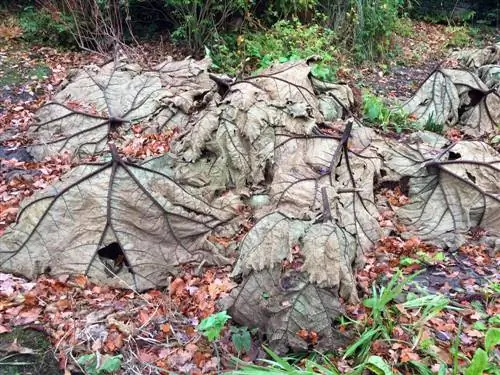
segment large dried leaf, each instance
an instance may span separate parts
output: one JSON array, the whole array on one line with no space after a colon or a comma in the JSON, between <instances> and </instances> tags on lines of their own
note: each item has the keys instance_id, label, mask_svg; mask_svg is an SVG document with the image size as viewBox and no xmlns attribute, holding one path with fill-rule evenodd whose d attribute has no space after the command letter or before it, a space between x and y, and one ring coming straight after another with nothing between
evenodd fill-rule
<instances>
[{"instance_id":1,"label":"large dried leaf","mask_svg":"<svg viewBox=\"0 0 500 375\"><path fill-rule=\"evenodd\" d=\"M500 83L500 65L484 65L478 69L478 75L481 79L486 85L489 89L493 89L498 87Z\"/></svg>"},{"instance_id":2,"label":"large dried leaf","mask_svg":"<svg viewBox=\"0 0 500 375\"><path fill-rule=\"evenodd\" d=\"M481 142L463 141L444 149L437 149L424 144L417 143L408 145L391 142L381 148L381 153L385 155L385 165L399 173L410 177L409 184L410 189L409 194L411 203L398 209L397 214L400 219L410 229L408 235L416 235L423 239L454 247L458 246L464 241L463 234L473 227L481 227L496 235L500 227L500 164L500 155L489 146Z\"/></svg>"},{"instance_id":3,"label":"large dried leaf","mask_svg":"<svg viewBox=\"0 0 500 375\"><path fill-rule=\"evenodd\" d=\"M410 114L414 115L418 123L424 125L430 122L441 124L449 123L453 124L458 121L458 109L460 102L459 93L453 82L447 74L440 69L434 71L420 87L413 97L403 105L403 109Z\"/></svg>"},{"instance_id":4,"label":"large dried leaf","mask_svg":"<svg viewBox=\"0 0 500 375\"><path fill-rule=\"evenodd\" d=\"M190 58L185 60L174 62L169 60L159 65L152 71L142 71L135 66L123 63L118 64L110 63L101 68L90 66L75 73L67 84L54 98L52 102L42 107L37 113L37 124L29 129L29 134L38 142L29 150L39 159L47 155L59 152L64 149L81 154L94 154L105 149L110 131L124 125L140 122L154 131L160 131L166 127L184 130L189 120L189 116L198 105L207 105L211 97L209 94L216 84L209 79L207 71L210 60L196 61Z\"/></svg>"},{"instance_id":5,"label":"large dried leaf","mask_svg":"<svg viewBox=\"0 0 500 375\"><path fill-rule=\"evenodd\" d=\"M500 112L498 104L498 93L488 87L476 73L464 70L439 69L434 71L422 85L417 92L403 107L406 111L415 116L417 124L422 126L439 125L448 126L455 125L458 121L465 133L474 136L479 136L496 131L497 125L500 119ZM483 77L488 78L487 71L481 73Z\"/></svg>"},{"instance_id":6,"label":"large dried leaf","mask_svg":"<svg viewBox=\"0 0 500 375\"><path fill-rule=\"evenodd\" d=\"M212 191L203 195L211 196L228 189L251 186L257 189L265 188L265 204L255 204L254 216L259 219L240 245L240 256L233 270L233 276L242 276L243 282L233 293L234 298L228 304L236 321L242 324L265 327L265 331L273 335L272 346L283 348L288 345L295 349L304 346L304 340L294 338L299 329L311 329L323 332L325 343L334 344L337 336L331 329L332 312L339 304L339 297L351 301L357 300L353 268L361 262L361 252L369 248L381 236L373 194L373 182L380 165L378 157L370 149L370 135L358 129L353 134L352 144L359 148L356 154L344 150L348 139L342 142L327 135L322 135L316 123L323 123L323 112L331 112L328 107L321 108L309 76L309 67L304 63L292 63L274 67L258 76L232 84L226 93L223 101L196 116L191 129L172 148L181 161L174 171L177 180ZM280 272L284 258L292 262L294 245L298 245L305 259L303 269L295 270L296 277L304 280L302 292L292 296L285 290L278 288L272 292L278 304L284 302L287 306L279 311L265 310L258 312L261 303L257 298L267 291L261 285L282 276ZM321 89L325 98L335 104L335 116L346 116L352 103L352 92L341 85L323 85ZM295 301L288 306L289 297ZM248 298L239 298L248 294Z\"/></svg>"},{"instance_id":7,"label":"large dried leaf","mask_svg":"<svg viewBox=\"0 0 500 375\"><path fill-rule=\"evenodd\" d=\"M207 71L213 62L208 58L198 61L189 58L179 61L174 61L170 58L167 60L157 65L154 69L155 72L159 72L163 87L168 91L165 102L170 102L184 113L189 114L194 110L199 100L209 100L207 99L201 99L211 91L215 89L215 81L211 80Z\"/></svg>"},{"instance_id":8,"label":"large dried leaf","mask_svg":"<svg viewBox=\"0 0 500 375\"><path fill-rule=\"evenodd\" d=\"M235 320L242 324L260 327L268 336L273 349L282 352L288 349L301 350L307 347L307 342L296 334L300 331L316 331L321 339L316 348L321 350L345 344L345 340L333 327L333 318L340 314L339 297L352 302L358 301L354 273L354 266L361 261L360 252L373 244L380 236L380 229L376 220L377 211L373 202L373 181L378 169L378 159L366 149L362 158L346 151L338 140L326 137L307 137L282 135L278 138L279 146L275 153L275 168L270 190L272 206L263 208L272 212L262 217L246 236L240 247L240 256L233 270L233 276L243 275L243 283L236 288L225 302ZM289 269L283 267L283 259L292 265L297 249L296 244L304 261L301 267ZM370 143L368 135L360 131L355 131L353 144L360 145L366 142Z\"/></svg>"},{"instance_id":9,"label":"large dried leaf","mask_svg":"<svg viewBox=\"0 0 500 375\"><path fill-rule=\"evenodd\" d=\"M270 188L270 193L279 211L291 217L308 220L316 218L332 218L349 232L356 235L359 251L368 250L380 237L380 229L376 218L378 214L374 201L373 190L373 181L379 170L380 162L377 156L370 154L370 149L366 148L359 156L352 153L337 152L339 141L331 138L320 137L314 138L307 138L280 136L279 145L275 153L276 165L274 169L273 183ZM363 142L361 133L355 133L352 143ZM338 157L337 161L332 160L336 153Z\"/></svg>"},{"instance_id":10,"label":"large dried leaf","mask_svg":"<svg viewBox=\"0 0 500 375\"><path fill-rule=\"evenodd\" d=\"M461 114L460 122L463 126L463 132L476 138L485 134L499 132L500 126L500 86L496 90L494 89L481 97L478 103L471 107L466 109L462 115Z\"/></svg>"},{"instance_id":11,"label":"large dried leaf","mask_svg":"<svg viewBox=\"0 0 500 375\"><path fill-rule=\"evenodd\" d=\"M296 134L312 134L317 122L322 119L312 85L308 78L309 68L306 63L294 63L270 69L258 76L233 84L226 93L224 101L216 108L212 107L209 113L205 112L196 118L192 130L172 148L185 160L195 164L186 168L198 170L203 176L202 180L211 181L209 185L218 189L223 186L243 187L247 184L259 185L266 180L266 168L273 163L276 138L276 133L283 131ZM207 169L207 160L210 160L210 165Z\"/></svg>"},{"instance_id":12,"label":"large dried leaf","mask_svg":"<svg viewBox=\"0 0 500 375\"><path fill-rule=\"evenodd\" d=\"M356 249L357 245L354 236L331 222L329 223L316 224L308 229L303 239L303 252L305 260L302 271L309 275L309 281L321 287L328 288L332 290L335 296L341 296L345 299L352 302L357 302L357 294L355 284L353 265L357 255Z\"/></svg>"},{"instance_id":13,"label":"large dried leaf","mask_svg":"<svg viewBox=\"0 0 500 375\"><path fill-rule=\"evenodd\" d=\"M489 46L481 49L467 50L463 50L455 52L451 55L451 58L455 58L459 60L462 64L470 68L474 68L476 69L482 66L490 64L497 64L500 60L500 42L495 45Z\"/></svg>"},{"instance_id":14,"label":"large dried leaf","mask_svg":"<svg viewBox=\"0 0 500 375\"><path fill-rule=\"evenodd\" d=\"M157 73L140 73L122 68L111 63L101 68L88 68L77 73L66 87L55 96L53 101L42 107L37 113L37 124L29 128L29 135L37 139L37 144L30 148L30 152L37 158L42 158L47 155L59 152L64 149L85 154L92 154L105 150L109 131L114 127L143 120L155 113L162 105L160 100L166 93L162 90L160 78Z\"/></svg>"},{"instance_id":15,"label":"large dried leaf","mask_svg":"<svg viewBox=\"0 0 500 375\"><path fill-rule=\"evenodd\" d=\"M285 353L290 349L295 351L306 350L309 343L298 334L302 331L317 333L319 340L315 347L319 350L329 350L333 348L344 347L347 343L347 338L334 326L333 321L344 312L335 293L308 282L305 274L292 271L282 271L278 267L270 270L254 271L248 275L237 290L233 290L224 303L235 320L247 326L258 327L267 335L271 348L279 353Z\"/></svg>"},{"instance_id":16,"label":"large dried leaf","mask_svg":"<svg viewBox=\"0 0 500 375\"><path fill-rule=\"evenodd\" d=\"M256 224L245 238L240 247L240 256L233 270L233 275L246 274L253 270L259 271L277 266L282 260L288 258L293 245L298 244L306 229L310 225L306 222L297 220L292 220L277 212L265 216Z\"/></svg>"},{"instance_id":17,"label":"large dried leaf","mask_svg":"<svg viewBox=\"0 0 500 375\"><path fill-rule=\"evenodd\" d=\"M126 162L115 155L110 162L94 165L83 165L76 168L61 182L54 185L50 190L38 195L23 207L18 219L19 223L11 228L0 239L0 264L3 271L20 273L31 278L46 272L52 274L79 273L116 286L132 286L138 290L167 285L168 275L174 271L176 266L186 263L206 261L213 263L225 261L206 240L206 235L234 216L230 211L219 209L206 203L162 173ZM109 269L109 263L102 260L100 250L113 243L118 244L125 259L114 259L116 268ZM118 278L113 278L113 272L118 274Z\"/></svg>"}]
</instances>

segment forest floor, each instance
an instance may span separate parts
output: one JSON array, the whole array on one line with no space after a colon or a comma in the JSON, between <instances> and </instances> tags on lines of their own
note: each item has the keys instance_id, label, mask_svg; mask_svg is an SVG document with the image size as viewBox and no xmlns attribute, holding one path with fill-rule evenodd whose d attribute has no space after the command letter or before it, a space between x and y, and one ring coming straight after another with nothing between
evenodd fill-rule
<instances>
[{"instance_id":1,"label":"forest floor","mask_svg":"<svg viewBox=\"0 0 500 375\"><path fill-rule=\"evenodd\" d=\"M230 267L208 268L201 271L187 267L183 273L173 280L168 290L151 290L144 293L96 285L83 276L41 277L33 282L8 274L0 274L0 367L2 374L28 373L55 374L93 373L97 364L91 362L118 359L127 373L218 373L235 368L235 356L250 363L265 356L260 339L254 335L250 348L243 354L236 349L230 328L225 328L216 344L211 344L195 329L200 320L217 311L217 301L235 286L229 277ZM405 309L397 295L386 308L392 312L392 340L375 340L369 347L371 354L383 357L400 373L417 373L412 364L420 361L437 373L440 360L450 365L455 360L464 365L483 344L487 325L500 325L500 280L499 275L500 257L493 244L482 241L483 233L480 227L471 230L466 244L453 252L421 242L418 238L402 239L392 211L380 213L379 220L382 226L393 228L392 235L381 239L369 254L365 254L365 266L357 274L360 299L370 297L373 285L382 286L401 271L405 278L421 271L405 288L405 294L422 287L431 295L445 296L451 303L429 315L425 308ZM37 162L29 160L21 147L30 144L24 132L33 123L36 110L51 98L72 68L105 62L101 56L86 53L62 52L52 48L25 45L15 39L0 40L0 234L14 221L22 200L49 185L74 166L65 153ZM383 96L408 97L448 54L450 34L440 25L414 23L414 34L397 42L402 46L396 63L372 64L360 67L345 67L340 71L344 80ZM160 149L168 149L168 138L149 137L140 143L144 149L136 152L150 155ZM370 309L361 304L346 307L351 320L370 325ZM376 192L399 206L408 202L399 187L385 187ZM341 372L348 373L356 364L353 359L332 355L331 360ZM166 56L165 47L152 44L144 47L152 60L160 61ZM41 333L50 341L52 350L33 332ZM56 365L44 355L51 350L55 353ZM412 325L418 337L412 337L406 327Z\"/></svg>"}]
</instances>

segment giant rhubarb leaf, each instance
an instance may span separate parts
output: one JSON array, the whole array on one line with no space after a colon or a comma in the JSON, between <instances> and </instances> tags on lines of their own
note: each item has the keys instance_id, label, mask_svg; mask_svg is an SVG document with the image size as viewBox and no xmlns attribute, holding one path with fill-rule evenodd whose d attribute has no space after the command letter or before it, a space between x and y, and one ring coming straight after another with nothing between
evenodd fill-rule
<instances>
[{"instance_id":1,"label":"giant rhubarb leaf","mask_svg":"<svg viewBox=\"0 0 500 375\"><path fill-rule=\"evenodd\" d=\"M169 276L180 264L204 261L210 263L224 262L225 258L206 240L206 235L235 216L230 211L212 206L178 184L165 174L145 166L135 165L120 158L114 148L112 160L104 163L82 165L72 170L63 180L25 204L18 217L18 223L10 228L0 239L0 266L3 271L19 273L31 278L43 273L57 274L79 273L110 284L124 287L131 286L139 290L167 285Z\"/></svg>"}]
</instances>

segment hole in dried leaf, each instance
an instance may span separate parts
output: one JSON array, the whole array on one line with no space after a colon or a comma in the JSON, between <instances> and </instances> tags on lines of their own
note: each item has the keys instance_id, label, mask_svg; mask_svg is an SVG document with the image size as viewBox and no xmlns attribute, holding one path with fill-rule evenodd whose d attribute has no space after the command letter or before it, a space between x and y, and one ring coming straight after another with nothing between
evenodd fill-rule
<instances>
[{"instance_id":1,"label":"hole in dried leaf","mask_svg":"<svg viewBox=\"0 0 500 375\"><path fill-rule=\"evenodd\" d=\"M466 174L469 179L470 180L474 183L476 183L476 179L475 176L474 176L470 173L467 171L466 170Z\"/></svg>"},{"instance_id":2,"label":"hole in dried leaf","mask_svg":"<svg viewBox=\"0 0 500 375\"><path fill-rule=\"evenodd\" d=\"M114 273L118 273L122 269L124 265L130 270L130 266L122 249L119 243L114 242L98 250L98 254L101 259L106 266Z\"/></svg>"}]
</instances>

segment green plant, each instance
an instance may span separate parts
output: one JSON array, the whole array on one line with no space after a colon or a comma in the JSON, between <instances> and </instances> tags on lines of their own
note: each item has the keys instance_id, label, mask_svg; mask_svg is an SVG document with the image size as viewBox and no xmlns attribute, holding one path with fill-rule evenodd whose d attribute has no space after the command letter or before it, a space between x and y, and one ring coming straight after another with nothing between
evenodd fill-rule
<instances>
[{"instance_id":1,"label":"green plant","mask_svg":"<svg viewBox=\"0 0 500 375\"><path fill-rule=\"evenodd\" d=\"M251 348L251 335L247 327L242 327L230 326L231 337L232 341L235 348L239 354L249 352Z\"/></svg>"},{"instance_id":2,"label":"green plant","mask_svg":"<svg viewBox=\"0 0 500 375\"><path fill-rule=\"evenodd\" d=\"M445 124L436 122L434 117L434 113L428 117L428 118L424 126L424 129L438 134L442 134L444 129L444 125Z\"/></svg>"},{"instance_id":3,"label":"green plant","mask_svg":"<svg viewBox=\"0 0 500 375\"><path fill-rule=\"evenodd\" d=\"M426 338L422 340L421 340L420 344L420 348L425 351L429 350L430 349L435 345L435 341L431 338Z\"/></svg>"},{"instance_id":4,"label":"green plant","mask_svg":"<svg viewBox=\"0 0 500 375\"><path fill-rule=\"evenodd\" d=\"M413 24L412 20L408 17L404 16L405 17L401 17L396 20L395 28L395 32L399 35L405 37L409 37L414 35Z\"/></svg>"},{"instance_id":5,"label":"green plant","mask_svg":"<svg viewBox=\"0 0 500 375\"><path fill-rule=\"evenodd\" d=\"M415 254L417 258L407 257L401 257L400 262L401 266L408 266L414 264L422 264L433 265L438 264L444 261L445 257L444 252L437 252L434 254L429 254L423 251L417 250Z\"/></svg>"},{"instance_id":6,"label":"green plant","mask_svg":"<svg viewBox=\"0 0 500 375\"><path fill-rule=\"evenodd\" d=\"M347 28L344 32L347 40L349 39L358 60L374 60L384 56L391 48L391 39L398 27L399 18L403 11L405 5L403 0L352 0L350 9L347 13Z\"/></svg>"},{"instance_id":7,"label":"green plant","mask_svg":"<svg viewBox=\"0 0 500 375\"><path fill-rule=\"evenodd\" d=\"M488 319L488 323L492 325L493 326L500 326L500 314L495 314L495 315L491 317Z\"/></svg>"},{"instance_id":8,"label":"green plant","mask_svg":"<svg viewBox=\"0 0 500 375\"><path fill-rule=\"evenodd\" d=\"M302 18L303 21L307 21L308 15L313 13L318 4L318 0L277 0L268 2L266 12L267 17L270 17L274 19Z\"/></svg>"},{"instance_id":9,"label":"green plant","mask_svg":"<svg viewBox=\"0 0 500 375\"><path fill-rule=\"evenodd\" d=\"M431 338L426 338L419 341L422 336L424 326L444 309L459 309L450 305L450 301L447 297L440 295L429 295L419 296L409 293L406 297L406 302L398 304L399 309L394 308L394 300L403 293L403 288L410 283L418 274L404 278L399 270L389 281L386 286L373 286L372 296L364 300L363 304L371 309L369 317L364 324L368 322L359 338L350 345L344 352L343 359L352 358L357 364L348 375L359 375L367 372L383 375L390 375L394 374L390 364L384 358L370 353L374 341L381 340L392 342L391 333L400 309L408 310L417 309L421 312L410 312L413 316L420 315L420 319L404 329L412 333L415 337L414 348L420 348L420 353L425 353L433 359L439 361L438 375L443 375L447 373L459 374L459 358L466 358L460 351L460 337L462 326L460 321L455 338L452 342L450 350L452 357L451 367L440 361L435 349L435 341ZM271 374L294 375L314 374L335 375L339 374L337 367L327 355L313 353L307 357L287 356L282 357L269 349L264 348L270 359L261 359L262 364L246 364L240 361L242 368L229 373L235 375L260 375ZM463 375L469 375L494 374L498 373L497 359L490 357L497 355L494 349L500 342L500 328L490 327L485 336L484 349L479 347ZM435 373L436 369L431 369L428 359L414 360L398 365L404 368L405 373L428 375Z\"/></svg>"},{"instance_id":10,"label":"green plant","mask_svg":"<svg viewBox=\"0 0 500 375\"><path fill-rule=\"evenodd\" d=\"M369 93L365 93L363 96L363 111L365 119L372 124L381 126L384 130L393 129L398 133L407 130L414 130L416 126L407 113L400 107L396 107L392 109L387 106L381 98Z\"/></svg>"},{"instance_id":11,"label":"green plant","mask_svg":"<svg viewBox=\"0 0 500 375\"><path fill-rule=\"evenodd\" d=\"M469 27L465 26L449 26L444 30L450 35L446 44L447 47L455 47L462 48L467 46L471 44L472 38L470 34Z\"/></svg>"},{"instance_id":12,"label":"green plant","mask_svg":"<svg viewBox=\"0 0 500 375\"><path fill-rule=\"evenodd\" d=\"M404 278L399 270L389 281L386 286L373 286L372 295L364 300L363 304L371 309L370 316L366 319L363 333L344 351L343 359L352 358L357 364L348 375L359 375L367 372L383 375L390 375L394 374L390 364L384 358L370 353L374 341L381 340L392 342L391 333L400 309L409 310L419 309L421 312L411 312L411 316L420 315L419 320L404 328L415 335L414 348L420 348L420 353L425 353L433 359L439 361L438 375L443 375L447 373L459 374L459 358L466 358L460 351L460 337L462 326L460 321L456 336L451 345L452 363L450 369L445 363L440 361L435 349L435 341L431 338L421 339L424 326L444 309L459 309L450 305L450 301L447 297L440 295L429 295L419 296L409 293L406 297L406 302L398 304L399 310L394 307L394 301L403 291L404 287L410 283L419 273ZM271 374L294 375L314 374L335 375L339 374L337 367L328 356L314 353L306 358L294 356L281 356L267 348L264 349L270 358L261 360L262 364L243 364L242 368L229 373L235 375L260 375ZM490 358L497 353L493 350L500 342L500 328L490 327L485 336L484 349L479 347L463 375L482 375L483 371L489 374L499 373L495 358ZM435 373L436 369L431 369L428 359L414 360L398 365L403 367L405 373L428 375Z\"/></svg>"},{"instance_id":13,"label":"green plant","mask_svg":"<svg viewBox=\"0 0 500 375\"><path fill-rule=\"evenodd\" d=\"M472 359L470 364L467 368L464 373L466 375L482 375L486 371L489 373L498 373L499 367L495 365L495 361L489 361L489 356L497 355L493 351L494 347L500 344L500 328L496 328L492 327L486 331L484 348L477 348Z\"/></svg>"},{"instance_id":14,"label":"green plant","mask_svg":"<svg viewBox=\"0 0 500 375\"><path fill-rule=\"evenodd\" d=\"M32 6L26 6L19 17L19 23L23 31L22 38L27 41L33 43L40 43L61 46L72 46L74 42L71 26L72 22L71 17L65 14L58 12L52 12L45 8L38 9Z\"/></svg>"},{"instance_id":15,"label":"green plant","mask_svg":"<svg viewBox=\"0 0 500 375\"><path fill-rule=\"evenodd\" d=\"M239 14L244 15L248 8L248 2L244 0L165 0L165 5L167 12L170 16L170 22L173 23L175 30L172 34L173 38L186 44L193 52L198 53L203 51L204 46L225 28L232 17Z\"/></svg>"},{"instance_id":16,"label":"green plant","mask_svg":"<svg viewBox=\"0 0 500 375\"><path fill-rule=\"evenodd\" d=\"M368 369L371 373L383 375L392 375L393 373L391 369L391 366L382 358L378 356L372 355L363 363L360 367L364 369Z\"/></svg>"},{"instance_id":17,"label":"green plant","mask_svg":"<svg viewBox=\"0 0 500 375\"><path fill-rule=\"evenodd\" d=\"M241 36L228 35L218 36L217 43L210 46L210 53L216 67L222 70L233 74L245 64L245 73L259 71L268 67L273 63L291 61L316 56L320 62L312 65L312 74L319 79L329 81L335 80L336 69L334 57L338 52L335 46L335 34L332 30L320 26L316 24L304 25L297 20L291 21L283 20L274 24L269 30L254 32L249 32Z\"/></svg>"},{"instance_id":18,"label":"green plant","mask_svg":"<svg viewBox=\"0 0 500 375\"><path fill-rule=\"evenodd\" d=\"M319 354L311 359L305 359L302 366L298 365L300 358L292 356L282 357L265 346L264 349L271 359L261 359L260 361L264 365L257 365L253 364L249 365L244 363L242 368L228 373L230 375L311 375L315 374L326 375L339 375L340 373L332 362L325 355Z\"/></svg>"},{"instance_id":19,"label":"green plant","mask_svg":"<svg viewBox=\"0 0 500 375\"><path fill-rule=\"evenodd\" d=\"M78 364L83 367L83 368L88 375L95 375L112 374L117 372L121 368L122 362L122 355L118 355L112 356L106 355L102 356L98 354L93 353L91 354L83 355L78 358Z\"/></svg>"},{"instance_id":20,"label":"green plant","mask_svg":"<svg viewBox=\"0 0 500 375\"><path fill-rule=\"evenodd\" d=\"M312 66L311 70L311 74L316 78L323 81L328 82L334 82L336 79L336 73L337 69L332 65L330 65L323 63L317 63Z\"/></svg>"},{"instance_id":21,"label":"green plant","mask_svg":"<svg viewBox=\"0 0 500 375\"><path fill-rule=\"evenodd\" d=\"M460 319L455 337L452 342L451 344L450 351L452 358L452 374L454 375L458 374L459 368L459 356L460 352L459 349L460 339L460 335L462 331L462 319Z\"/></svg>"},{"instance_id":22,"label":"green plant","mask_svg":"<svg viewBox=\"0 0 500 375\"><path fill-rule=\"evenodd\" d=\"M371 309L370 317L372 318L374 327L388 327L387 332L392 331L393 318L391 315L391 310L387 305L398 296L399 296L409 281L417 275L402 281L402 275L401 271L397 271L386 286L381 286L377 288L377 286L373 284L372 291L372 296L363 300L363 305Z\"/></svg>"},{"instance_id":23,"label":"green plant","mask_svg":"<svg viewBox=\"0 0 500 375\"><path fill-rule=\"evenodd\" d=\"M225 325L227 321L232 318L225 311L215 313L202 320L198 325L197 330L205 336L211 342L219 339L221 332Z\"/></svg>"},{"instance_id":24,"label":"green plant","mask_svg":"<svg viewBox=\"0 0 500 375\"><path fill-rule=\"evenodd\" d=\"M395 311L389 304L402 293L404 287L416 277L418 273L404 279L402 277L402 273L399 269L393 276L386 286L380 286L372 285L372 296L363 300L363 305L371 309L370 316L371 326L365 328L358 340L345 350L343 358L355 357L364 361L367 358L372 342L382 337L384 339L389 340L394 325L396 321L394 318Z\"/></svg>"}]
</instances>

